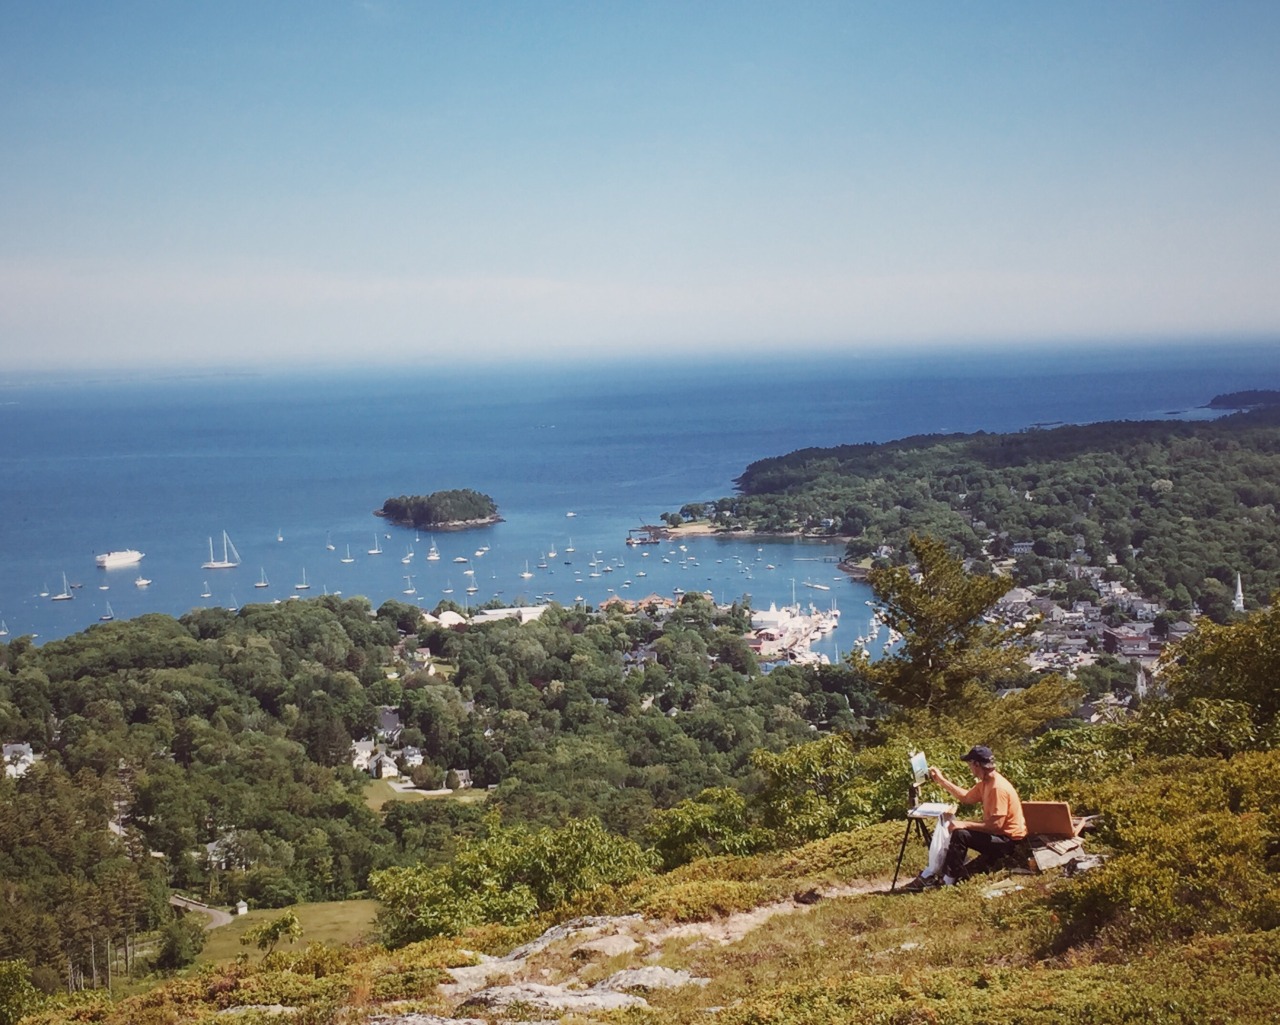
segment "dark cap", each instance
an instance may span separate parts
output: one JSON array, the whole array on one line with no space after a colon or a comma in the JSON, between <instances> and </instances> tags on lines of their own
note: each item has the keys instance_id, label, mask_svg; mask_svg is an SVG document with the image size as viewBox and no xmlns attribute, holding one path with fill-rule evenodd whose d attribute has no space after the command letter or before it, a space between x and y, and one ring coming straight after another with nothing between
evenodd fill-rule
<instances>
[{"instance_id":1,"label":"dark cap","mask_svg":"<svg viewBox=\"0 0 1280 1025\"><path fill-rule=\"evenodd\" d=\"M976 763L985 768L993 768L995 764L994 756L990 748L981 745L973 747L963 756L961 760L967 763Z\"/></svg>"}]
</instances>

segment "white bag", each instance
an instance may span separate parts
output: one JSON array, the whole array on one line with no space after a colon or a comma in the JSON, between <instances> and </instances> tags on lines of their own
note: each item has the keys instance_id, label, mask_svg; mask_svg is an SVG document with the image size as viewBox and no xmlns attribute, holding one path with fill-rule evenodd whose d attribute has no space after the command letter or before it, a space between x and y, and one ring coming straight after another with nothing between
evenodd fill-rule
<instances>
[{"instance_id":1,"label":"white bag","mask_svg":"<svg viewBox=\"0 0 1280 1025\"><path fill-rule=\"evenodd\" d=\"M950 832L947 826L948 821L947 817L938 817L930 845L928 863L930 874L941 878L950 840Z\"/></svg>"}]
</instances>

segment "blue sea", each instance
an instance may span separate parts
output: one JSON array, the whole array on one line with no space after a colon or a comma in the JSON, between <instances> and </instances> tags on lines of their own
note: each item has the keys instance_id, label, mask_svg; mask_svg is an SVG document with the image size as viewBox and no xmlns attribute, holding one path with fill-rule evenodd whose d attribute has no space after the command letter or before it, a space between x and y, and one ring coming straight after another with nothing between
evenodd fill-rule
<instances>
[{"instance_id":1,"label":"blue sea","mask_svg":"<svg viewBox=\"0 0 1280 1025\"><path fill-rule=\"evenodd\" d=\"M627 549L627 532L689 502L730 494L733 479L753 460L805 447L887 440L920 433L1018 430L1045 423L1210 416L1201 406L1218 392L1280 385L1277 343L1195 345L867 355L778 354L774 359L705 361L658 349L637 351L631 363L525 366L136 377L69 373L0 381L0 618L12 639L29 633L42 642L91 627L110 608L117 618L331 593L416 602L429 609L447 595L457 601L529 603L544 595L564 604L705 589L722 601L749 595L756 608L793 600L865 614L866 589L835 570L840 545L690 537L683 545ZM441 561L425 560L432 537L391 526L372 514L388 496L470 487L493 496L505 521L492 527L434 536ZM95 568L94 554L124 547L146 552L141 566L109 571ZM211 538L220 556L224 530L243 559L235 570L203 570ZM54 602L65 576L75 600ZM590 576L592 555L613 571ZM822 649L838 655L841 630ZM467 596L468 567L480 590Z\"/></svg>"}]
</instances>

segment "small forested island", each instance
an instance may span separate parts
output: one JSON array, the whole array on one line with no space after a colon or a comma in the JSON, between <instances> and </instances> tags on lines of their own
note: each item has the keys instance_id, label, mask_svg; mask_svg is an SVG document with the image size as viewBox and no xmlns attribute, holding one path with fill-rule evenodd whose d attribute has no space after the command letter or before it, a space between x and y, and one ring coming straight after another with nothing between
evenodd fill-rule
<instances>
[{"instance_id":1,"label":"small forested island","mask_svg":"<svg viewBox=\"0 0 1280 1025\"><path fill-rule=\"evenodd\" d=\"M1280 405L1280 391L1269 389L1253 389L1221 394L1216 396L1207 404L1206 408L1219 409L1242 409L1256 406L1271 405Z\"/></svg>"},{"instance_id":2,"label":"small forested island","mask_svg":"<svg viewBox=\"0 0 1280 1025\"><path fill-rule=\"evenodd\" d=\"M375 515L384 517L399 525L432 530L455 530L489 525L500 521L497 505L491 497L471 489L441 490L427 495L406 495L387 499Z\"/></svg>"}]
</instances>

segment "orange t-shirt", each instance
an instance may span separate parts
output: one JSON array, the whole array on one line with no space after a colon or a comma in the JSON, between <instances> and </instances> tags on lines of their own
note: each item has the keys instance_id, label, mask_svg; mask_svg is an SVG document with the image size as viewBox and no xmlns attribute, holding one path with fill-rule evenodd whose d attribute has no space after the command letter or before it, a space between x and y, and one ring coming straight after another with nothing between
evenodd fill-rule
<instances>
[{"instance_id":1,"label":"orange t-shirt","mask_svg":"<svg viewBox=\"0 0 1280 1025\"><path fill-rule=\"evenodd\" d=\"M965 804L983 804L983 824L996 832L1017 840L1025 838L1027 834L1020 798L1011 783L999 773L993 771L986 779L975 784L960 800Z\"/></svg>"}]
</instances>

